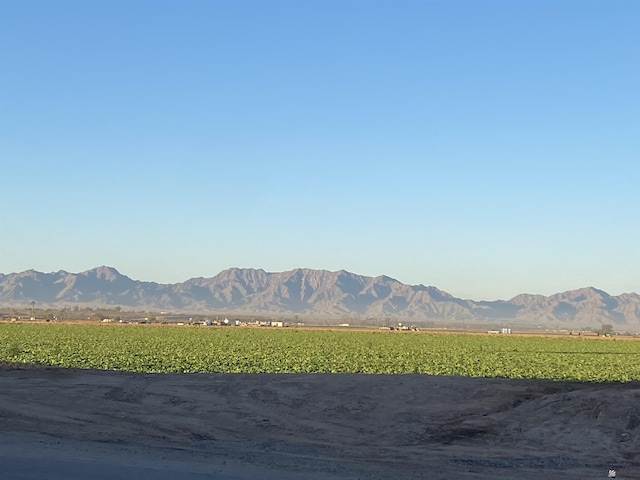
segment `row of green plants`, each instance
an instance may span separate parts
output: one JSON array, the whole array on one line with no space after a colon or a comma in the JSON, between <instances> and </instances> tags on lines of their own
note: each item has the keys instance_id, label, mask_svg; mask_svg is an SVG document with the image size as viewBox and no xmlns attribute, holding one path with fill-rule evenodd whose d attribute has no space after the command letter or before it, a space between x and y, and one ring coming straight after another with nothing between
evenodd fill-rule
<instances>
[{"instance_id":1,"label":"row of green plants","mask_svg":"<svg viewBox=\"0 0 640 480\"><path fill-rule=\"evenodd\" d=\"M481 377L536 378L589 381L627 381L640 379L640 342L578 337L556 338L456 334L402 333L281 329L86 325L56 324L0 324L0 361L19 362L32 362L55 366L160 373L181 372L256 373L335 373L400 374L411 373Z\"/></svg>"}]
</instances>

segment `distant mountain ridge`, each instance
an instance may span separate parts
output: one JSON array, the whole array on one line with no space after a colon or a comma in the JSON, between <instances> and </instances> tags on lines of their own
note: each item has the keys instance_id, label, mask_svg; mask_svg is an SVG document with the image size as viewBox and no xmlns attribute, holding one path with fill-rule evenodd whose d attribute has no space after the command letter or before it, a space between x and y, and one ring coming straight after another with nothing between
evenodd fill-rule
<instances>
[{"instance_id":1,"label":"distant mountain ridge","mask_svg":"<svg viewBox=\"0 0 640 480\"><path fill-rule=\"evenodd\" d=\"M229 268L210 278L199 277L175 284L136 281L120 273L113 267L102 266L79 273L59 272L44 273L31 270L18 273L0 274L0 306L26 305L35 300L40 307L54 307L75 305L96 306L117 306L133 309L203 312L208 311L267 314L299 314L325 316L347 316L354 315L370 318L410 319L417 321L481 322L491 320L560 325L571 327L597 327L604 323L613 325L617 329L640 331L640 295L633 293L612 296L601 290L588 287L547 296L522 294L507 301L478 301L457 298L432 286L404 284L388 276L368 277L344 271L330 271L298 268L291 271L272 273L259 269Z\"/></svg>"}]
</instances>

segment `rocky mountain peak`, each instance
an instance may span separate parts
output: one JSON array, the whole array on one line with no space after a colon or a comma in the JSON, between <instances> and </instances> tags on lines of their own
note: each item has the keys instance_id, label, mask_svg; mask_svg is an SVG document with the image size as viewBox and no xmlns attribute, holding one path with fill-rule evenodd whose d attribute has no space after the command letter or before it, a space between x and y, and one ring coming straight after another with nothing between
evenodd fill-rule
<instances>
[{"instance_id":1,"label":"rocky mountain peak","mask_svg":"<svg viewBox=\"0 0 640 480\"><path fill-rule=\"evenodd\" d=\"M30 270L20 273L0 274L0 305L21 305L35 300L42 306L53 306L72 303L135 308L206 312L215 311L272 314L303 314L325 316L357 315L369 318L394 318L416 321L469 322L495 321L543 324L598 327L604 323L611 323L640 331L640 295L632 292L615 297L593 287L585 287L548 296L521 294L508 301L476 301L457 298L433 286L407 285L385 275L370 277L355 274L345 270L333 271L298 268L289 271L273 273L251 268L229 268L210 278L200 277L170 285L136 281L119 273L115 268L103 265L77 274L62 271L47 274Z\"/></svg>"}]
</instances>

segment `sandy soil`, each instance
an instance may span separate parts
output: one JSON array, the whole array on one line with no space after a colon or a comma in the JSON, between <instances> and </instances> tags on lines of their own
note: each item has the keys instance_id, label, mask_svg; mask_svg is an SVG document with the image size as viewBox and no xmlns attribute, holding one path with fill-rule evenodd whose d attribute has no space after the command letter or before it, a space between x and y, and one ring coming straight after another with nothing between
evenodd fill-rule
<instances>
[{"instance_id":1,"label":"sandy soil","mask_svg":"<svg viewBox=\"0 0 640 480\"><path fill-rule=\"evenodd\" d=\"M0 477L4 479L72 478L71 474L56 476L56 469L79 472L75 478L87 478L87 470L94 469L91 478L274 479L542 479L606 479L610 468L616 468L619 478L640 478L640 382L621 384L588 384L534 380L479 379L414 375L302 375L138 374L2 364L0 368Z\"/></svg>"}]
</instances>

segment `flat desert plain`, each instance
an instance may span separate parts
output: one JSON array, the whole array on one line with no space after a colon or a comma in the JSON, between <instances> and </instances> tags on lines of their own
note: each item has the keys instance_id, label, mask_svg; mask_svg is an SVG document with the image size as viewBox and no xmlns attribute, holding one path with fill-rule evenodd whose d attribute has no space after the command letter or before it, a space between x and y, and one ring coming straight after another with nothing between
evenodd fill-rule
<instances>
[{"instance_id":1,"label":"flat desert plain","mask_svg":"<svg viewBox=\"0 0 640 480\"><path fill-rule=\"evenodd\" d=\"M249 374L148 374L72 369L0 363L0 479L207 479L230 480L261 479L528 479L607 479L610 468L616 470L618 478L640 478L640 382L591 384L540 380L487 379L417 375Z\"/></svg>"}]
</instances>

